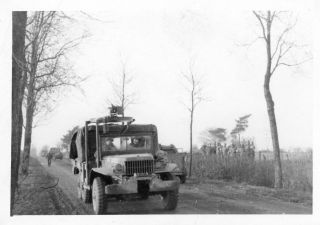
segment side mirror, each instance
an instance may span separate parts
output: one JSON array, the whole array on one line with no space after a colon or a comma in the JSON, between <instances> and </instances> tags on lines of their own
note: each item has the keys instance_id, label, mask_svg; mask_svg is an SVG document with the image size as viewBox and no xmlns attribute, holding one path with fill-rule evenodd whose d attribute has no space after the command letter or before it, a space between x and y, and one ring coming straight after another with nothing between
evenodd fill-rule
<instances>
[{"instance_id":1,"label":"side mirror","mask_svg":"<svg viewBox=\"0 0 320 225\"><path fill-rule=\"evenodd\" d=\"M79 174L79 169L77 167L73 167L73 174Z\"/></svg>"}]
</instances>

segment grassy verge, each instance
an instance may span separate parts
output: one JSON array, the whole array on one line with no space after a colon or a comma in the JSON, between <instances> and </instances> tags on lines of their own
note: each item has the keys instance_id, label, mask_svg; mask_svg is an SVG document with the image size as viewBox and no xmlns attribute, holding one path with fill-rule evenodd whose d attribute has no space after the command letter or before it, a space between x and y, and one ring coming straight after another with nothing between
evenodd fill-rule
<instances>
[{"instance_id":1,"label":"grassy verge","mask_svg":"<svg viewBox=\"0 0 320 225\"><path fill-rule=\"evenodd\" d=\"M26 177L20 177L19 184L19 188L17 192L16 197L13 213L15 215L54 215L75 214L77 213L70 204L66 201L66 197L62 190L57 186L59 180L49 175L35 158L30 158L29 175Z\"/></svg>"}]
</instances>

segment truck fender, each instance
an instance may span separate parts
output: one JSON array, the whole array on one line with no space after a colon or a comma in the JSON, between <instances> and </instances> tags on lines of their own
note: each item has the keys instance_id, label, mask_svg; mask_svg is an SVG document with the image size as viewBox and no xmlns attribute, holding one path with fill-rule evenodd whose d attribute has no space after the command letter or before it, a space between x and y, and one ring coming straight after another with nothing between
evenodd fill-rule
<instances>
[{"instance_id":1,"label":"truck fender","mask_svg":"<svg viewBox=\"0 0 320 225\"><path fill-rule=\"evenodd\" d=\"M113 175L107 168L103 168L104 167L100 168L93 168L90 173L90 184L92 184L94 178L98 176L102 177L106 183L107 184L113 183L112 182L112 175Z\"/></svg>"},{"instance_id":2,"label":"truck fender","mask_svg":"<svg viewBox=\"0 0 320 225\"><path fill-rule=\"evenodd\" d=\"M91 172L93 172L107 176L112 176L112 172L107 168L103 167L99 168L93 168Z\"/></svg>"},{"instance_id":3,"label":"truck fender","mask_svg":"<svg viewBox=\"0 0 320 225\"><path fill-rule=\"evenodd\" d=\"M175 172L180 171L180 168L176 165L178 164L172 163L168 163L165 168L165 171L170 172Z\"/></svg>"}]
</instances>

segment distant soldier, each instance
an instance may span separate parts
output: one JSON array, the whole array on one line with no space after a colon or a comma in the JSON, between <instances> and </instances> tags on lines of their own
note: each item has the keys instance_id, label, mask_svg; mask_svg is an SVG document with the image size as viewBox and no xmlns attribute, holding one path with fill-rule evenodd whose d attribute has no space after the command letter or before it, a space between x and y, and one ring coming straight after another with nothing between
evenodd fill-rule
<instances>
[{"instance_id":1,"label":"distant soldier","mask_svg":"<svg viewBox=\"0 0 320 225\"><path fill-rule=\"evenodd\" d=\"M212 154L216 155L217 150L217 146L215 141L213 145L211 148L211 152Z\"/></svg>"},{"instance_id":2,"label":"distant soldier","mask_svg":"<svg viewBox=\"0 0 320 225\"><path fill-rule=\"evenodd\" d=\"M246 155L245 150L246 152L245 147L244 143L243 143L241 144L240 145L240 152L241 156L245 156Z\"/></svg>"},{"instance_id":3,"label":"distant soldier","mask_svg":"<svg viewBox=\"0 0 320 225\"><path fill-rule=\"evenodd\" d=\"M222 155L222 147L220 143L221 142L218 142L217 147L217 149L218 155Z\"/></svg>"},{"instance_id":4,"label":"distant soldier","mask_svg":"<svg viewBox=\"0 0 320 225\"><path fill-rule=\"evenodd\" d=\"M226 145L226 144L225 142L222 148L223 153L226 157L228 154L228 149Z\"/></svg>"},{"instance_id":5,"label":"distant soldier","mask_svg":"<svg viewBox=\"0 0 320 225\"><path fill-rule=\"evenodd\" d=\"M228 155L232 156L232 152L233 154L232 149L233 151L231 144L227 146L227 149Z\"/></svg>"},{"instance_id":6,"label":"distant soldier","mask_svg":"<svg viewBox=\"0 0 320 225\"><path fill-rule=\"evenodd\" d=\"M209 153L207 149L208 149L207 145L205 144L201 146L200 150L203 155L208 155Z\"/></svg>"},{"instance_id":7,"label":"distant soldier","mask_svg":"<svg viewBox=\"0 0 320 225\"><path fill-rule=\"evenodd\" d=\"M247 142L244 141L242 144L243 155L244 157L248 157L249 153L249 144L248 146Z\"/></svg>"},{"instance_id":8,"label":"distant soldier","mask_svg":"<svg viewBox=\"0 0 320 225\"><path fill-rule=\"evenodd\" d=\"M51 165L51 161L53 157L53 155L51 151L49 151L46 157L47 157L48 164L49 168Z\"/></svg>"},{"instance_id":9,"label":"distant soldier","mask_svg":"<svg viewBox=\"0 0 320 225\"><path fill-rule=\"evenodd\" d=\"M249 146L249 156L253 161L255 158L255 149L254 142L252 141Z\"/></svg>"},{"instance_id":10,"label":"distant soldier","mask_svg":"<svg viewBox=\"0 0 320 225\"><path fill-rule=\"evenodd\" d=\"M233 155L233 157L237 157L237 149L235 144L233 142L230 147L230 151Z\"/></svg>"}]
</instances>

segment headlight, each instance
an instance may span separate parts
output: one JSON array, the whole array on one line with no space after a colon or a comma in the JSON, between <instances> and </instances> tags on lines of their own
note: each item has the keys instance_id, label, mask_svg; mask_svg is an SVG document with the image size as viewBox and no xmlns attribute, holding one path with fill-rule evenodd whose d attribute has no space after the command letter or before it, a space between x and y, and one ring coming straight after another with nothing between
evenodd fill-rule
<instances>
[{"instance_id":1,"label":"headlight","mask_svg":"<svg viewBox=\"0 0 320 225\"><path fill-rule=\"evenodd\" d=\"M176 167L172 170L175 172L180 172L180 168L178 167Z\"/></svg>"},{"instance_id":2,"label":"headlight","mask_svg":"<svg viewBox=\"0 0 320 225\"><path fill-rule=\"evenodd\" d=\"M119 173L123 172L123 166L120 164L115 164L114 169L113 167L113 171L116 173Z\"/></svg>"}]
</instances>

